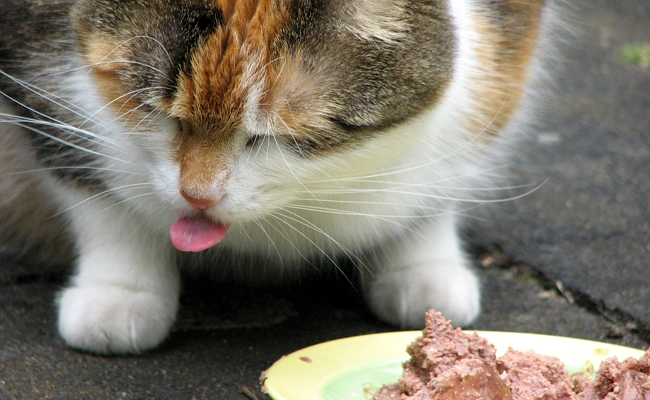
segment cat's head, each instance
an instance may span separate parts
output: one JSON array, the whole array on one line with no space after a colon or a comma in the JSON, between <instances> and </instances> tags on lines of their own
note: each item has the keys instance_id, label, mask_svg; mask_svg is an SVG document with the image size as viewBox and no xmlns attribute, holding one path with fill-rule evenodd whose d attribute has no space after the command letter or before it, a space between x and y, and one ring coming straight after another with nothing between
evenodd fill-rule
<instances>
[{"instance_id":1,"label":"cat's head","mask_svg":"<svg viewBox=\"0 0 650 400\"><path fill-rule=\"evenodd\" d=\"M181 216L205 215L225 225L258 218L309 191L304 183L333 176L350 162L383 165L362 151L387 132L426 110L437 102L452 79L456 42L446 1L425 0L80 0L73 13L81 57L92 66L91 75L99 93L125 131L124 142L134 142L157 173L152 174L159 196ZM377 157L390 157L398 148L375 152Z\"/></svg>"}]
</instances>

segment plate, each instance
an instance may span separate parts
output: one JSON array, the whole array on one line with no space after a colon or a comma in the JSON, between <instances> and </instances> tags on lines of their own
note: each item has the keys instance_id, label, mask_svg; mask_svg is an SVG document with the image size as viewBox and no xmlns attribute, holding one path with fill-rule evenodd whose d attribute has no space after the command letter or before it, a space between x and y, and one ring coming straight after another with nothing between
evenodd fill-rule
<instances>
[{"instance_id":1,"label":"plate","mask_svg":"<svg viewBox=\"0 0 650 400\"><path fill-rule=\"evenodd\" d=\"M372 398L371 394L384 384L396 382L401 375L401 363L409 358L405 350L410 343L421 335L421 331L385 333L346 338L323 343L302 349L280 359L267 370L264 386L273 400L368 400ZM645 353L641 350L604 343L579 339L534 334L480 331L477 333L496 346L498 355L505 353L509 347L519 350L532 350L538 353L558 357L564 362L570 372L579 372L589 363L597 367L606 358L615 356L622 360L628 357L639 358Z\"/></svg>"}]
</instances>

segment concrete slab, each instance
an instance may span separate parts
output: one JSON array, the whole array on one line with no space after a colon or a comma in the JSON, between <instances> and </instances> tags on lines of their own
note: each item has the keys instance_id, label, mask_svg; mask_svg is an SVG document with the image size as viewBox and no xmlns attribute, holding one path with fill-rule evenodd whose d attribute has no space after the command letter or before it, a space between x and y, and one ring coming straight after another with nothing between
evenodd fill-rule
<instances>
[{"instance_id":1,"label":"concrete slab","mask_svg":"<svg viewBox=\"0 0 650 400\"><path fill-rule=\"evenodd\" d=\"M514 168L524 183L544 183L534 194L490 209L483 215L490 223L475 228L472 241L485 245L498 242L509 256L533 266L550 280L559 281L611 316L637 325L638 333L650 341L650 172L650 67L632 64L621 55L626 45L650 45L650 29L647 24L650 13L650 3L639 1L595 1L580 6L576 16L579 39L567 52L567 74L560 77L558 89L541 118L541 127Z\"/></svg>"},{"instance_id":2,"label":"concrete slab","mask_svg":"<svg viewBox=\"0 0 650 400\"><path fill-rule=\"evenodd\" d=\"M259 374L282 356L310 345L338 338L394 330L377 321L365 309L357 292L346 283L333 280L304 287L297 293L279 292L264 292L192 282L192 290L185 295L179 321L173 334L160 349L139 356L119 357L103 357L77 352L66 347L56 333L53 299L63 281L34 281L0 287L0 398L16 399L67 398L99 399L116 398L139 399L247 399L244 391L248 390L260 399L267 398L259 390ZM555 334L607 341L641 348L647 345L636 336L571 303L554 291L547 290L526 266L489 261L493 254L486 254L480 268L486 282L484 312L475 327L487 330L504 330Z\"/></svg>"}]
</instances>

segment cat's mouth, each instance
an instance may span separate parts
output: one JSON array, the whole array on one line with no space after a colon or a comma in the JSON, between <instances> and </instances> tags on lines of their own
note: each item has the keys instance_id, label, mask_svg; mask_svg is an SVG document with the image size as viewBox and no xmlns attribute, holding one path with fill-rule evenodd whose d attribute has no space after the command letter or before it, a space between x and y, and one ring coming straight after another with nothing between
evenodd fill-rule
<instances>
[{"instance_id":1,"label":"cat's mouth","mask_svg":"<svg viewBox=\"0 0 650 400\"><path fill-rule=\"evenodd\" d=\"M191 217L181 217L170 227L170 236L173 246L180 251L189 252L200 252L208 249L222 241L229 229L229 225L217 222L209 218L204 214Z\"/></svg>"}]
</instances>

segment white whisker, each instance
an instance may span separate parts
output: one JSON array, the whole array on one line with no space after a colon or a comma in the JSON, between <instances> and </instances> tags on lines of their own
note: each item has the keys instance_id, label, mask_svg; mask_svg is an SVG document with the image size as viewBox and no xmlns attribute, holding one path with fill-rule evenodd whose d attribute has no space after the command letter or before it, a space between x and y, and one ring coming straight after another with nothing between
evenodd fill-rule
<instances>
[{"instance_id":1,"label":"white whisker","mask_svg":"<svg viewBox=\"0 0 650 400\"><path fill-rule=\"evenodd\" d=\"M86 65L61 71L54 73L41 76L34 80L34 82L69 73L84 69L90 69L99 64L122 63L131 63L127 60L122 61L114 61L106 62L100 61L99 63ZM125 45L129 42L136 39L146 39L151 40L158 44L164 52L171 66L174 64L168 51L165 47L159 40L147 35L138 35L124 41L105 56L103 59L105 59L116 51L121 47ZM141 65L157 72L164 78L170 81L172 81L168 76L158 69L148 64L132 62L132 63Z\"/></svg>"},{"instance_id":2,"label":"white whisker","mask_svg":"<svg viewBox=\"0 0 650 400\"><path fill-rule=\"evenodd\" d=\"M401 190L394 188L383 188L363 189L359 189L353 193L371 193L375 194L379 193L403 195L410 197L416 196L417 197L437 200L467 203L478 203L482 204L507 202L519 199L528 196L536 191L548 181L548 179L522 194L503 198L493 199L467 198L463 198L438 194L426 193L413 191ZM324 201L337 202L337 200L322 200ZM319 193L315 191L311 191L310 194ZM491 189L483 189L487 191ZM348 194L351 192L343 192ZM322 201L320 198L318 201Z\"/></svg>"},{"instance_id":3,"label":"white whisker","mask_svg":"<svg viewBox=\"0 0 650 400\"><path fill-rule=\"evenodd\" d=\"M38 129L25 125L17 123L15 125L38 134L42 136L57 142L66 146L72 148L94 155L101 157L111 159L123 163L130 165L134 165L133 163L114 157L104 154L98 152L75 144L47 133Z\"/></svg>"},{"instance_id":4,"label":"white whisker","mask_svg":"<svg viewBox=\"0 0 650 400\"><path fill-rule=\"evenodd\" d=\"M282 254L276 245L272 238L265 229L260 221L255 220L254 222L266 236L268 238L269 246L269 251L272 245L273 249L274 248L278 256L281 266L283 269L285 268L284 261L282 257Z\"/></svg>"},{"instance_id":5,"label":"white whisker","mask_svg":"<svg viewBox=\"0 0 650 400\"><path fill-rule=\"evenodd\" d=\"M282 214L276 213L270 215L278 221L291 228L295 232L301 236L310 243L323 254L328 261L337 269L348 279L344 272L341 269L337 262L323 249L304 233L290 223L284 220L283 217L293 220L296 222L301 223L300 221L296 221L292 218Z\"/></svg>"},{"instance_id":6,"label":"white whisker","mask_svg":"<svg viewBox=\"0 0 650 400\"><path fill-rule=\"evenodd\" d=\"M269 223L269 226L273 228L279 235L283 237L284 240L292 247L292 251L300 256L305 262L309 263L309 259L302 253L294 243L287 235L287 231L283 227L288 226L295 230L295 228L291 226L284 221L276 215L271 214L271 217L275 219L280 221L283 225L278 227L273 224ZM281 226L283 232L279 231Z\"/></svg>"},{"instance_id":7,"label":"white whisker","mask_svg":"<svg viewBox=\"0 0 650 400\"><path fill-rule=\"evenodd\" d=\"M150 116L156 113L157 117L162 111L163 110L153 109L146 115L142 117L134 127L130 130L129 134L135 134L135 131L142 125L144 121L148 120ZM147 124L147 125L152 122L150 120ZM139 107L140 106L136 107L139 108Z\"/></svg>"},{"instance_id":8,"label":"white whisker","mask_svg":"<svg viewBox=\"0 0 650 400\"><path fill-rule=\"evenodd\" d=\"M28 170L11 172L3 173L2 176L9 176L16 175L31 174L41 172L46 172L62 170L84 170L103 172L110 172L122 174L129 174L139 176L143 176L143 175L132 171L122 170L107 168L84 166L63 166L61 167L54 167L40 168Z\"/></svg>"},{"instance_id":9,"label":"white whisker","mask_svg":"<svg viewBox=\"0 0 650 400\"><path fill-rule=\"evenodd\" d=\"M279 153L283 160L285 164L288 168L290 172L302 188L309 193L309 190L298 177L293 170L290 164L286 158L278 141L275 135L271 135L271 136L276 144ZM295 137L294 140L295 142Z\"/></svg>"},{"instance_id":10,"label":"white whisker","mask_svg":"<svg viewBox=\"0 0 650 400\"><path fill-rule=\"evenodd\" d=\"M40 112L12 97L5 93L0 91L0 94L14 103L31 112L55 123L57 127L65 127L66 129L76 133L82 133L88 136L114 145L115 143L107 138L82 129L78 128L72 126ZM25 120L25 122L34 123L39 120L29 118L14 116L14 115L2 113L1 115L11 118L16 118ZM0 73L3 73L0 69ZM41 95L35 92L37 95ZM77 135L75 135L81 137L83 136ZM44 125L45 121L42 122Z\"/></svg>"},{"instance_id":11,"label":"white whisker","mask_svg":"<svg viewBox=\"0 0 650 400\"><path fill-rule=\"evenodd\" d=\"M133 196L129 198L124 199L113 204L94 214L94 216L96 216L113 208L129 201L132 201L138 198L155 195L155 193L151 192L147 192L149 193L144 193Z\"/></svg>"},{"instance_id":12,"label":"white whisker","mask_svg":"<svg viewBox=\"0 0 650 400\"><path fill-rule=\"evenodd\" d=\"M174 81L169 77L161 70L152 66L141 62L126 60L117 60L113 61L101 61L97 63L93 64L88 64L80 69L89 68L91 72L96 66L104 65L117 64L126 64L142 66L150 69L160 74L164 78L170 82ZM164 87L167 88L172 88L170 87Z\"/></svg>"},{"instance_id":13,"label":"white whisker","mask_svg":"<svg viewBox=\"0 0 650 400\"><path fill-rule=\"evenodd\" d=\"M86 122L99 113L116 102L119 101L128 96L130 96L125 102L118 110L119 113L123 107L132 99L139 94L147 91L152 90L160 89L160 87L148 87L146 88L136 89L127 93L123 94L107 103L92 114L86 121ZM110 121L112 122L118 119L119 116Z\"/></svg>"},{"instance_id":14,"label":"white whisker","mask_svg":"<svg viewBox=\"0 0 650 400\"><path fill-rule=\"evenodd\" d=\"M109 195L115 192L127 189L139 189L143 187L152 186L148 183L137 183L135 184L131 184L109 189L91 196L63 210L51 216L50 218L54 218L90 201L104 197ZM113 205L121 204L119 202ZM154 193L148 193L149 195Z\"/></svg>"},{"instance_id":15,"label":"white whisker","mask_svg":"<svg viewBox=\"0 0 650 400\"><path fill-rule=\"evenodd\" d=\"M274 114L279 121L284 125L292 139L302 157L305 158L306 156L302 151L292 130L286 123L282 117L276 112L272 110L272 114Z\"/></svg>"},{"instance_id":16,"label":"white whisker","mask_svg":"<svg viewBox=\"0 0 650 400\"><path fill-rule=\"evenodd\" d=\"M437 214L417 214L401 213L387 214L379 213L373 214L339 208L299 204L293 203L287 206L293 208L311 211L316 211L327 212L335 214L346 215L369 217L382 219L387 218L403 218L405 219L444 215L448 214L451 211L430 206L413 204L382 202L366 201L357 201L335 200L330 201L326 200L317 200L305 199L305 201L312 201L320 203L333 203L347 205L356 205L371 206L377 208L381 206L387 209L399 209L403 211L411 210L420 211L433 211Z\"/></svg>"},{"instance_id":17,"label":"white whisker","mask_svg":"<svg viewBox=\"0 0 650 400\"><path fill-rule=\"evenodd\" d=\"M107 147L120 148L118 143L110 139L70 125L62 123L57 123L36 119L19 116L15 116L10 114L0 113L0 116L10 119L0 120L0 123L10 123L16 125L22 124L39 125L54 128L60 131L66 131L70 133L69 137L74 136L92 143L106 145L100 142L111 144Z\"/></svg>"},{"instance_id":18,"label":"white whisker","mask_svg":"<svg viewBox=\"0 0 650 400\"><path fill-rule=\"evenodd\" d=\"M88 118L89 113L77 105L60 96L54 94L30 83L24 81L10 75L0 69L0 73L27 90L45 99L59 107L72 113L77 116L85 119ZM47 118L52 119L45 115L41 115ZM10 97L1 92L0 93L8 97ZM62 103L68 104L66 105L60 103ZM12 98L11 100L15 102ZM54 99L59 101L52 100Z\"/></svg>"},{"instance_id":19,"label":"white whisker","mask_svg":"<svg viewBox=\"0 0 650 400\"><path fill-rule=\"evenodd\" d=\"M323 236L340 249L345 255L351 259L359 259L352 252L326 232L307 219L285 208L280 209L273 214L286 218L314 231ZM295 230L302 235L314 246L333 264L342 272L335 260L320 246L297 229ZM284 214L283 213L291 214L291 216Z\"/></svg>"},{"instance_id":20,"label":"white whisker","mask_svg":"<svg viewBox=\"0 0 650 400\"><path fill-rule=\"evenodd\" d=\"M391 181L380 179L367 179L373 177L369 175L348 176L337 178L335 182L349 182L373 185L396 185L400 187L417 186L442 188L439 183L449 181L456 181L465 178L470 178L476 174L475 172L455 175L429 182L423 183L408 183L401 181ZM507 168L510 165L501 165L482 170L481 175L490 173ZM314 184L331 183L334 181L330 179L326 180L315 180L310 183ZM396 170L390 173L393 174L399 174L406 171L404 170ZM362 190L373 190L371 189L359 189ZM316 192L316 189L311 191Z\"/></svg>"}]
</instances>

